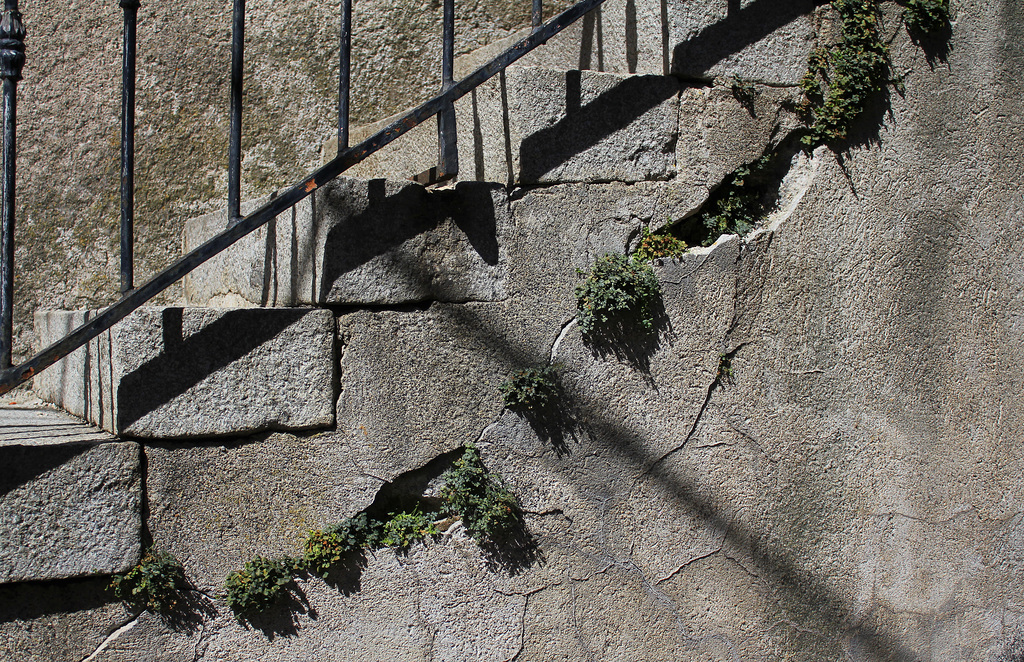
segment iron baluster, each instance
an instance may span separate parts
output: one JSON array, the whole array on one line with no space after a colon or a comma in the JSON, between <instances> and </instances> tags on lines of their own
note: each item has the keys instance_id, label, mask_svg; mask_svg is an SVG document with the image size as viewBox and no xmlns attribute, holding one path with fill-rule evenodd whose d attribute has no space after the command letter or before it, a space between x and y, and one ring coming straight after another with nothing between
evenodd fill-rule
<instances>
[{"instance_id":1,"label":"iron baluster","mask_svg":"<svg viewBox=\"0 0 1024 662\"><path fill-rule=\"evenodd\" d=\"M123 295L134 288L134 182L135 115L136 51L136 35L137 13L140 6L139 0L119 0L124 12L123 53L122 72L121 179L120 275L120 290Z\"/></svg>"},{"instance_id":2,"label":"iron baluster","mask_svg":"<svg viewBox=\"0 0 1024 662\"><path fill-rule=\"evenodd\" d=\"M447 103L438 115L439 172L438 181L452 178L456 176L459 168L458 159L455 112L453 103ZM444 0L443 9L442 78L442 92L448 91L454 84L453 70L454 52L454 0Z\"/></svg>"},{"instance_id":3,"label":"iron baluster","mask_svg":"<svg viewBox=\"0 0 1024 662\"><path fill-rule=\"evenodd\" d=\"M236 223L183 256L61 339L50 345L16 367L0 368L0 394L5 393L98 336L202 264L240 239L291 208L319 188L441 111L537 47L543 44L584 15L602 4L605 0L580 0L442 93L403 114L356 146L339 151L337 156ZM0 30L0 58L6 49Z\"/></svg>"},{"instance_id":4,"label":"iron baluster","mask_svg":"<svg viewBox=\"0 0 1024 662\"><path fill-rule=\"evenodd\" d=\"M531 15L532 21L532 27L535 28L539 27L543 21L543 0L533 0L532 5L532 11Z\"/></svg>"},{"instance_id":5,"label":"iron baluster","mask_svg":"<svg viewBox=\"0 0 1024 662\"><path fill-rule=\"evenodd\" d=\"M351 22L352 0L342 0L342 11L340 31L338 125L338 153L349 146L349 100L350 78L351 38Z\"/></svg>"},{"instance_id":6,"label":"iron baluster","mask_svg":"<svg viewBox=\"0 0 1024 662\"><path fill-rule=\"evenodd\" d=\"M0 236L0 368L7 369L12 365L13 319L13 287L16 165L16 100L17 82L22 79L21 73L25 61L24 48L25 32L16 0L5 0L3 13L0 19L0 75L3 79L3 148L2 159L3 175L1 196L2 200Z\"/></svg>"},{"instance_id":7,"label":"iron baluster","mask_svg":"<svg viewBox=\"0 0 1024 662\"><path fill-rule=\"evenodd\" d=\"M228 217L230 223L236 223L240 218L240 179L243 71L244 43L245 0L234 0L232 18L232 54L230 92L230 126L228 176Z\"/></svg>"}]
</instances>

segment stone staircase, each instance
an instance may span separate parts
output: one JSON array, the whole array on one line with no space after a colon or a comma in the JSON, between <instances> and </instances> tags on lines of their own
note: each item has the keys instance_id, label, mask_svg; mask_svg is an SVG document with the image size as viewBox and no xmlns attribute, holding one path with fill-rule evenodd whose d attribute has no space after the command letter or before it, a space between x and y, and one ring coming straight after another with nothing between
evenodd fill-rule
<instances>
[{"instance_id":1,"label":"stone staircase","mask_svg":"<svg viewBox=\"0 0 1024 662\"><path fill-rule=\"evenodd\" d=\"M551 361L573 319L575 274L605 252L621 252L633 245L642 228L657 228L695 213L728 174L782 139L797 120L782 107L794 94L790 69L749 54L700 71L704 80L719 72L757 81L756 108L745 108L725 85L687 84L685 65L668 66L674 54L646 52L611 57L610 27L588 22L577 31L467 96L456 105L462 170L457 184L428 190L405 179L435 164L437 145L430 123L392 145L197 269L185 281L183 306L142 309L35 379L37 396L107 432L69 441L54 435L42 446L20 442L14 429L0 448L0 463L26 468L10 478L0 499L5 513L31 512L28 493L49 503L49 520L28 521L15 514L0 555L12 564L0 582L48 580L122 571L136 562L147 535L191 560L200 588L216 588L224 563L199 551L210 539L166 520L175 510L206 509L185 497L189 475L210 488L205 462L219 467L215 446L260 433L272 444L264 461L292 462L290 441L323 430L359 471L326 475L363 486L345 494L332 512L357 512L373 495L373 488L481 436L481 421L496 421L503 409L494 389L514 367ZM691 356L679 391L665 391L666 404L701 400L717 365L732 294L726 276L738 253L736 240L691 253L683 263L662 267L674 333L690 336L701 349ZM760 47L802 64L811 46L810 18L802 14ZM35 317L38 340L44 346L88 318L88 311L41 311ZM46 531L56 523L84 527L82 545L68 545L67 558L41 560ZM218 212L188 221L182 242L188 251L227 226L226 215ZM613 72L573 70L602 29ZM634 44L662 43L662 35L644 34ZM323 512L302 516L303 528L324 519ZM150 521L143 522L141 502L150 503ZM60 415L39 409L42 420Z\"/></svg>"}]
</instances>

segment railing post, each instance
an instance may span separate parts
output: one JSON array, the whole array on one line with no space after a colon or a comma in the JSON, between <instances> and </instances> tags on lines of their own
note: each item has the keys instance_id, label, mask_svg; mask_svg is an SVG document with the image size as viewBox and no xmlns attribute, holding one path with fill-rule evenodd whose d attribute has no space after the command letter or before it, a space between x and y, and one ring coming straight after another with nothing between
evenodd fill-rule
<instances>
[{"instance_id":1,"label":"railing post","mask_svg":"<svg viewBox=\"0 0 1024 662\"><path fill-rule=\"evenodd\" d=\"M21 73L25 61L24 48L25 32L16 0L4 0L3 14L0 18L0 76L3 80L2 103L3 118L2 179L0 219L0 369L6 369L12 366L13 318L13 284L16 162L16 98L17 82L22 79Z\"/></svg>"},{"instance_id":2,"label":"railing post","mask_svg":"<svg viewBox=\"0 0 1024 662\"><path fill-rule=\"evenodd\" d=\"M439 173L439 180L449 179L457 175L459 170L457 146L457 137L454 104L449 102L438 115ZM454 0L444 0L443 8L442 81L442 92L446 91L454 85L453 69L454 53Z\"/></svg>"},{"instance_id":3,"label":"railing post","mask_svg":"<svg viewBox=\"0 0 1024 662\"><path fill-rule=\"evenodd\" d=\"M532 27L535 28L539 27L543 21L543 0L533 0L532 5L532 11L531 15L532 21Z\"/></svg>"},{"instance_id":4,"label":"railing post","mask_svg":"<svg viewBox=\"0 0 1024 662\"><path fill-rule=\"evenodd\" d=\"M123 295L134 289L134 161L135 115L136 51L136 36L137 14L140 4L139 0L119 0L124 14L122 80L121 173L120 282L120 290Z\"/></svg>"},{"instance_id":5,"label":"railing post","mask_svg":"<svg viewBox=\"0 0 1024 662\"><path fill-rule=\"evenodd\" d=\"M230 122L228 180L228 221L234 225L240 218L240 175L243 75L245 0L234 0L232 18L232 56L230 90Z\"/></svg>"},{"instance_id":6,"label":"railing post","mask_svg":"<svg viewBox=\"0 0 1024 662\"><path fill-rule=\"evenodd\" d=\"M342 10L340 32L339 67L338 133L338 153L349 146L349 104L350 82L351 34L351 22L352 0L342 0Z\"/></svg>"}]
</instances>

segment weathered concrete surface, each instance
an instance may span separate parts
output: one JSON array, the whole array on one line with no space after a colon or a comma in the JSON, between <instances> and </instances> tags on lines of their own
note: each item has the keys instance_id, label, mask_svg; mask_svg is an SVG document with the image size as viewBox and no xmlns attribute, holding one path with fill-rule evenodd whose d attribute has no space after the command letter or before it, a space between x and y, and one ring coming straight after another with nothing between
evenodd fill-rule
<instances>
[{"instance_id":1,"label":"weathered concrete surface","mask_svg":"<svg viewBox=\"0 0 1024 662\"><path fill-rule=\"evenodd\" d=\"M62 579L84 575L123 571L135 563L141 555L140 516L141 485L138 444L114 441L113 437L63 413L45 409L0 409L0 530L0 583Z\"/></svg>"},{"instance_id":2,"label":"weathered concrete surface","mask_svg":"<svg viewBox=\"0 0 1024 662\"><path fill-rule=\"evenodd\" d=\"M120 604L111 602L106 588L109 583L109 576L55 582L0 585L0 649L5 659L14 662L80 662L88 658L110 635L133 620L127 609Z\"/></svg>"},{"instance_id":3,"label":"weathered concrete surface","mask_svg":"<svg viewBox=\"0 0 1024 662\"><path fill-rule=\"evenodd\" d=\"M37 377L34 390L41 397L115 434L149 438L198 438L273 429L308 429L331 426L334 419L334 322L328 310L226 310L191 308L143 308ZM36 314L38 334L44 342L52 342L85 321L92 313L55 311Z\"/></svg>"},{"instance_id":4,"label":"weathered concrete surface","mask_svg":"<svg viewBox=\"0 0 1024 662\"><path fill-rule=\"evenodd\" d=\"M506 244L510 236L507 195L502 187L464 182L454 190L429 191L414 183L380 180L362 181L345 177L320 188L315 195L210 260L185 279L185 294L189 304L217 306L291 306L309 304L399 304L433 300L456 302L502 300L507 296L505 279L508 268ZM184 251L194 248L228 226L224 213L215 213L187 222L184 237Z\"/></svg>"},{"instance_id":5,"label":"weathered concrete surface","mask_svg":"<svg viewBox=\"0 0 1024 662\"><path fill-rule=\"evenodd\" d=\"M220 601L201 629L179 633L146 616L102 652L109 660L169 656L246 660L321 657L416 659L798 660L1015 662L1024 638L1022 465L1024 290L1021 169L1024 9L1016 2L959 5L948 62L935 68L900 34L893 47L896 70L912 72L881 132L837 157L825 150L797 157L766 230L658 267L667 318L654 342L591 349L570 321L574 270L605 250L623 250L644 223L658 223L670 199L686 208L689 194L662 198L663 183L556 186L514 193L510 212L517 232L534 233L524 252L511 254L506 301L343 314L342 397L367 403L333 432L308 440L254 441L227 449L218 464L213 445L193 459L181 446L153 445L168 478L150 526L205 585L237 563L218 548L206 566L192 537L209 547L245 538L220 523L229 518L261 533L267 553L284 553L307 521L318 521L320 492L343 515L371 498L374 482L358 478L380 468L382 481L476 435L488 466L501 472L521 497L543 558L494 567L456 528L436 542L399 557L388 551L369 557L351 593L313 581L298 584L306 601L293 616L278 610L247 630L233 622ZM560 362L564 415L545 424L502 411L493 384L508 363ZM291 520L286 507L258 521L262 499L295 507L304 452L317 493L303 506L315 515ZM184 484L209 464L240 477L223 489L240 503L213 506L214 473L190 493ZM345 444L344 458L355 457L351 474L326 459L331 444ZM254 498L241 494L237 484L253 485Z\"/></svg>"},{"instance_id":6,"label":"weathered concrete surface","mask_svg":"<svg viewBox=\"0 0 1024 662\"><path fill-rule=\"evenodd\" d=\"M309 530L329 525L368 507L385 480L364 472L350 459L354 450L346 443L322 434L302 438L280 432L219 444L188 446L157 443L144 446L149 470L147 478L150 511L149 528L156 546L174 552L186 567L191 580L205 592L219 591L228 572L258 554L273 556L297 553Z\"/></svg>"},{"instance_id":7,"label":"weathered concrete surface","mask_svg":"<svg viewBox=\"0 0 1024 662\"><path fill-rule=\"evenodd\" d=\"M702 197L695 191L694 196L702 202L706 199L706 195L719 186L728 175L742 165L750 163L777 146L801 125L798 117L788 108L791 103L799 101L800 94L796 88L778 88L751 84L749 91L753 98L748 101L739 99L726 80L725 85L684 89L680 97L679 132L676 144L676 171L678 181L705 193Z\"/></svg>"}]
</instances>

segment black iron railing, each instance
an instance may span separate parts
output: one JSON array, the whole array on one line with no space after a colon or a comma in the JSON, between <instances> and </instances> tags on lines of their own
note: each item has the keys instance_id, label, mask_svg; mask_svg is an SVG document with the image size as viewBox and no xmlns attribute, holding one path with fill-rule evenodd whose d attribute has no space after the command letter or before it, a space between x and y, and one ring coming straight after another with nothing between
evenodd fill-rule
<instances>
[{"instance_id":1,"label":"black iron railing","mask_svg":"<svg viewBox=\"0 0 1024 662\"><path fill-rule=\"evenodd\" d=\"M320 187L429 118L438 116L438 165L413 179L428 184L457 176L458 170L454 102L540 45L591 10L602 4L604 0L582 0L543 24L541 0L531 0L532 33L459 82L453 81L455 0L443 0L442 91L359 144L350 148L348 123L351 46L351 0L341 0L340 61L338 112L338 153L335 158L244 218L240 213L242 86L245 0L234 0L231 79L228 201L229 227L176 261L136 289L133 280L133 211L135 47L136 20L140 4L138 0L118 0L124 11L124 45L122 99L121 238L121 298L92 319L18 366L11 366L12 348L16 129L16 89L24 62L24 32L17 0L5 0L0 25L0 75L3 79L3 133L0 247L0 393L7 392L99 335L207 260L301 201Z\"/></svg>"}]
</instances>

